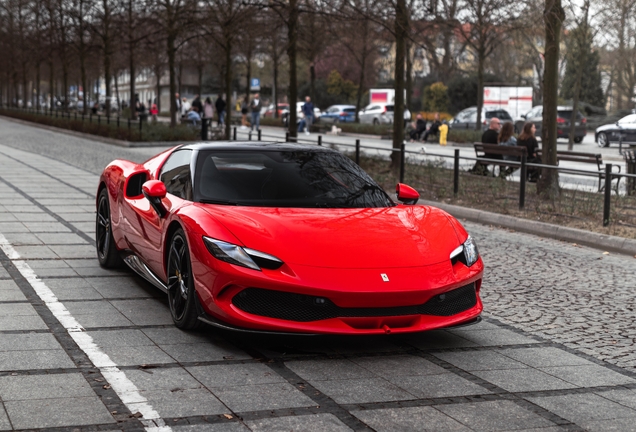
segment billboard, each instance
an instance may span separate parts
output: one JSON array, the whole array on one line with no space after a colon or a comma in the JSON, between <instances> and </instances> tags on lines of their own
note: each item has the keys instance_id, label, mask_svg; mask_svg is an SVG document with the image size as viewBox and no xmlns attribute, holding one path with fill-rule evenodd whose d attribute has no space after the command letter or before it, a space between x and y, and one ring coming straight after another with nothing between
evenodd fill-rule
<instances>
[{"instance_id":1,"label":"billboard","mask_svg":"<svg viewBox=\"0 0 636 432\"><path fill-rule=\"evenodd\" d=\"M517 119L523 114L525 114L532 109L532 103L533 87L509 87L489 86L484 88L483 100L485 109L495 109L499 108L507 110L513 119Z\"/></svg>"}]
</instances>

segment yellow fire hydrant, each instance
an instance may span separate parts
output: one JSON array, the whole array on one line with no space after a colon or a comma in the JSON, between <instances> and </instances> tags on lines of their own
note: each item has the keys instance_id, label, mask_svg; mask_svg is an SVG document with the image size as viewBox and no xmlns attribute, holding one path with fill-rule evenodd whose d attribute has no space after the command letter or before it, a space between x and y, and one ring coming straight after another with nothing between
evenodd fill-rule
<instances>
[{"instance_id":1,"label":"yellow fire hydrant","mask_svg":"<svg viewBox=\"0 0 636 432\"><path fill-rule=\"evenodd\" d=\"M444 122L439 128L440 139L439 144L446 147L447 143L448 129L449 129L448 125Z\"/></svg>"}]
</instances>

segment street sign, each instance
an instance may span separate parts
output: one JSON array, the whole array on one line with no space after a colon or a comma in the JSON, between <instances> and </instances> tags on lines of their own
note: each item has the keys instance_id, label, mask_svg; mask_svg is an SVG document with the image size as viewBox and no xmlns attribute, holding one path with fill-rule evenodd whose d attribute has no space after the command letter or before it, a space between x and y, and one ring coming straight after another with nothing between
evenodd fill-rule
<instances>
[{"instance_id":1,"label":"street sign","mask_svg":"<svg viewBox=\"0 0 636 432\"><path fill-rule=\"evenodd\" d=\"M250 83L250 90L253 91L260 91L260 79L258 78L251 78Z\"/></svg>"}]
</instances>

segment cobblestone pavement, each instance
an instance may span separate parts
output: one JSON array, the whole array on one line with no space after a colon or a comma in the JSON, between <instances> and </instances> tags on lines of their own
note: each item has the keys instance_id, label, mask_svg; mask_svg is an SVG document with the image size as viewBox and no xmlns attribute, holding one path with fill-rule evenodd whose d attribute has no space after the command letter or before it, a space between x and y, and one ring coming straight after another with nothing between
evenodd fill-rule
<instances>
[{"instance_id":1,"label":"cobblestone pavement","mask_svg":"<svg viewBox=\"0 0 636 432\"><path fill-rule=\"evenodd\" d=\"M117 156L141 161L158 149L123 149L0 121L0 430L46 429L61 432L103 430L217 431L364 431L617 430L636 430L636 373L633 369L634 318L632 293L636 259L470 223L465 225L478 242L488 270L482 291L486 311L484 323L469 327L414 335L364 338L245 337L209 329L195 334L178 331L172 324L165 296L128 271L105 271L98 266L92 242L94 227L94 195L99 169Z\"/></svg>"}]
</instances>

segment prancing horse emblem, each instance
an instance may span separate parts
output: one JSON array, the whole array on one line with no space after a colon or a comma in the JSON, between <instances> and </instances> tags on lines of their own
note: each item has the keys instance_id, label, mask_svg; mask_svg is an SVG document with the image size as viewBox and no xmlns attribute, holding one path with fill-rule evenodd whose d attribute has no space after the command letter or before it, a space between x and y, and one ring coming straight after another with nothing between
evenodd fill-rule
<instances>
[{"instance_id":1,"label":"prancing horse emblem","mask_svg":"<svg viewBox=\"0 0 636 432\"><path fill-rule=\"evenodd\" d=\"M384 282L388 282L389 280L389 278L387 274L382 273L381 275L382 279Z\"/></svg>"}]
</instances>

